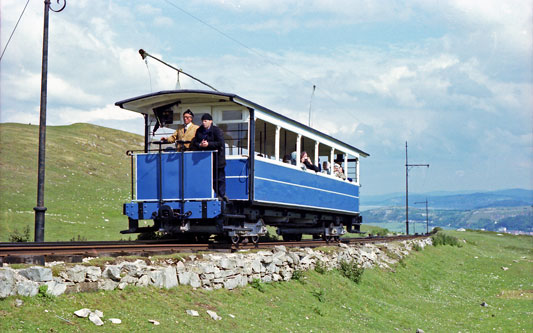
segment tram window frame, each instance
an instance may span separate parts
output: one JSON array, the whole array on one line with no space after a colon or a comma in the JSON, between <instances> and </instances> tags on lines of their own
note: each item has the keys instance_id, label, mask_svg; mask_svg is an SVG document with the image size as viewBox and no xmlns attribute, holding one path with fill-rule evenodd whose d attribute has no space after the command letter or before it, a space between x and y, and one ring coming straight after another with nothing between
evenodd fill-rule
<instances>
[{"instance_id":1,"label":"tram window frame","mask_svg":"<svg viewBox=\"0 0 533 333\"><path fill-rule=\"evenodd\" d=\"M298 134L295 132L285 129L287 128L280 127L279 152L279 161L290 164L291 165L296 165L296 159L294 162L295 164L291 164L291 154L297 151L297 146Z\"/></svg>"},{"instance_id":2,"label":"tram window frame","mask_svg":"<svg viewBox=\"0 0 533 333\"><path fill-rule=\"evenodd\" d=\"M354 155L348 154L348 160L347 158L348 164L346 169L346 173L347 179L354 183L358 183L358 163L359 157Z\"/></svg>"},{"instance_id":3,"label":"tram window frame","mask_svg":"<svg viewBox=\"0 0 533 333\"><path fill-rule=\"evenodd\" d=\"M331 160L331 153L332 147L325 144L319 142L319 162L320 168L322 173L326 175L332 175L333 171L333 164ZM329 167L328 171L323 168L323 162L328 162L329 166Z\"/></svg>"},{"instance_id":4,"label":"tram window frame","mask_svg":"<svg viewBox=\"0 0 533 333\"><path fill-rule=\"evenodd\" d=\"M316 146L317 142L320 148L320 144L318 141L314 140L302 135L301 137L300 150L300 156L297 157L301 160L301 154L305 151L310 159L312 164L316 166L319 158L315 158L316 154Z\"/></svg>"},{"instance_id":5,"label":"tram window frame","mask_svg":"<svg viewBox=\"0 0 533 333\"><path fill-rule=\"evenodd\" d=\"M225 149L226 155L232 156L243 155L248 155L248 122L231 122L229 123L219 123L217 126L223 131L225 143Z\"/></svg>"},{"instance_id":6,"label":"tram window frame","mask_svg":"<svg viewBox=\"0 0 533 333\"><path fill-rule=\"evenodd\" d=\"M255 119L255 152L256 156L263 157L269 159L274 159L276 150L276 132L277 126L271 123L259 118Z\"/></svg>"},{"instance_id":7,"label":"tram window frame","mask_svg":"<svg viewBox=\"0 0 533 333\"><path fill-rule=\"evenodd\" d=\"M247 109L234 105L226 105L222 106L212 106L210 114L213 116L213 123L223 131L225 143L225 150L226 156L247 156L249 153L249 127L248 118L249 114ZM240 117L235 117L232 119L224 119L224 114L227 112L240 112Z\"/></svg>"}]
</instances>

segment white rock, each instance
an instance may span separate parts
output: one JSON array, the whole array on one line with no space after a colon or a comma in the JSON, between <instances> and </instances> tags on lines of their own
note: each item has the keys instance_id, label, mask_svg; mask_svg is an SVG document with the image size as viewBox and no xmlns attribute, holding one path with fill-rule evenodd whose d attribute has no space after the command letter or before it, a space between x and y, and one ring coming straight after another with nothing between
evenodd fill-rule
<instances>
[{"instance_id":1,"label":"white rock","mask_svg":"<svg viewBox=\"0 0 533 333\"><path fill-rule=\"evenodd\" d=\"M155 320L148 320L149 322L155 325L156 326L161 324L157 321Z\"/></svg>"},{"instance_id":2,"label":"white rock","mask_svg":"<svg viewBox=\"0 0 533 333\"><path fill-rule=\"evenodd\" d=\"M169 289L177 286L178 284L178 280L176 272L176 268L172 266L170 266L162 269L163 276L162 287Z\"/></svg>"},{"instance_id":3,"label":"white rock","mask_svg":"<svg viewBox=\"0 0 533 333\"><path fill-rule=\"evenodd\" d=\"M119 283L114 281L110 279L106 279L102 280L99 280L98 283L98 289L105 290L113 290L117 287Z\"/></svg>"},{"instance_id":4,"label":"white rock","mask_svg":"<svg viewBox=\"0 0 533 333\"><path fill-rule=\"evenodd\" d=\"M274 253L279 252L287 252L287 250L285 246L281 245L277 246L274 246L273 251Z\"/></svg>"},{"instance_id":5,"label":"white rock","mask_svg":"<svg viewBox=\"0 0 533 333\"><path fill-rule=\"evenodd\" d=\"M120 324L122 323L121 319L115 318L110 318L108 319L111 323L116 324Z\"/></svg>"},{"instance_id":6,"label":"white rock","mask_svg":"<svg viewBox=\"0 0 533 333\"><path fill-rule=\"evenodd\" d=\"M87 308L83 308L83 309L78 310L74 312L75 315L79 317L84 318L88 317L91 312L91 310Z\"/></svg>"},{"instance_id":7,"label":"white rock","mask_svg":"<svg viewBox=\"0 0 533 333\"><path fill-rule=\"evenodd\" d=\"M240 282L240 278L231 278L225 281L224 282L224 288L230 290L235 289L238 285L239 287Z\"/></svg>"},{"instance_id":8,"label":"white rock","mask_svg":"<svg viewBox=\"0 0 533 333\"><path fill-rule=\"evenodd\" d=\"M102 275L107 278L111 279L115 281L120 281L121 277L120 274L121 272L119 267L115 265L107 265Z\"/></svg>"},{"instance_id":9,"label":"white rock","mask_svg":"<svg viewBox=\"0 0 533 333\"><path fill-rule=\"evenodd\" d=\"M120 281L120 283L132 284L136 284L137 283L139 279L130 275L125 275ZM145 276L144 274L143 276Z\"/></svg>"},{"instance_id":10,"label":"white rock","mask_svg":"<svg viewBox=\"0 0 533 333\"><path fill-rule=\"evenodd\" d=\"M11 295L15 295L15 274L16 274L12 269L8 268L0 268L0 299L5 298Z\"/></svg>"},{"instance_id":11,"label":"white rock","mask_svg":"<svg viewBox=\"0 0 533 333\"><path fill-rule=\"evenodd\" d=\"M99 310L95 310L94 313L96 315L101 318L103 317L103 312Z\"/></svg>"},{"instance_id":12,"label":"white rock","mask_svg":"<svg viewBox=\"0 0 533 333\"><path fill-rule=\"evenodd\" d=\"M205 274L214 273L215 271L215 266L213 263L209 262L201 262L197 264L201 274Z\"/></svg>"},{"instance_id":13,"label":"white rock","mask_svg":"<svg viewBox=\"0 0 533 333\"><path fill-rule=\"evenodd\" d=\"M25 296L29 296L31 297L37 295L39 291L39 283L28 280L24 280L19 282L16 285L16 290L18 295Z\"/></svg>"},{"instance_id":14,"label":"white rock","mask_svg":"<svg viewBox=\"0 0 533 333\"><path fill-rule=\"evenodd\" d=\"M100 326L104 324L104 323L101 319L96 313L92 312L89 315L89 320L94 324L97 326Z\"/></svg>"},{"instance_id":15,"label":"white rock","mask_svg":"<svg viewBox=\"0 0 533 333\"><path fill-rule=\"evenodd\" d=\"M30 280L37 282L42 282L51 281L52 279L52 272L50 268L46 268L38 266L34 266L29 268L20 270L18 273L23 276L29 279Z\"/></svg>"},{"instance_id":16,"label":"white rock","mask_svg":"<svg viewBox=\"0 0 533 333\"><path fill-rule=\"evenodd\" d=\"M67 278L68 280L76 283L83 282L84 282L86 277L87 269L85 266L77 265L76 266L69 268L66 270Z\"/></svg>"},{"instance_id":17,"label":"white rock","mask_svg":"<svg viewBox=\"0 0 533 333\"><path fill-rule=\"evenodd\" d=\"M216 320L220 320L223 318L219 316L218 316L216 312L208 310L206 311L211 318L216 321Z\"/></svg>"},{"instance_id":18,"label":"white rock","mask_svg":"<svg viewBox=\"0 0 533 333\"><path fill-rule=\"evenodd\" d=\"M181 261L180 261L176 264L176 268L177 272L181 272L185 270L185 266L183 262Z\"/></svg>"},{"instance_id":19,"label":"white rock","mask_svg":"<svg viewBox=\"0 0 533 333\"><path fill-rule=\"evenodd\" d=\"M506 271L510 268L503 266L502 266L501 269L505 271Z\"/></svg>"},{"instance_id":20,"label":"white rock","mask_svg":"<svg viewBox=\"0 0 533 333\"><path fill-rule=\"evenodd\" d=\"M91 267L87 267L87 269L86 276L88 281L97 281L102 275L102 271L100 267L90 266Z\"/></svg>"},{"instance_id":21,"label":"white rock","mask_svg":"<svg viewBox=\"0 0 533 333\"><path fill-rule=\"evenodd\" d=\"M228 314L231 318L235 318L235 315L231 314Z\"/></svg>"},{"instance_id":22,"label":"white rock","mask_svg":"<svg viewBox=\"0 0 533 333\"><path fill-rule=\"evenodd\" d=\"M220 261L218 266L223 269L228 270L232 270L236 268L237 266L237 264L235 260L234 259L226 258L222 258Z\"/></svg>"},{"instance_id":23,"label":"white rock","mask_svg":"<svg viewBox=\"0 0 533 333\"><path fill-rule=\"evenodd\" d=\"M53 296L58 296L62 294L66 291L67 286L65 283L54 281L49 281L44 284L46 284L48 288L46 293Z\"/></svg>"},{"instance_id":24,"label":"white rock","mask_svg":"<svg viewBox=\"0 0 533 333\"><path fill-rule=\"evenodd\" d=\"M178 271L179 284L183 285L187 285L190 284L191 272L185 271Z\"/></svg>"},{"instance_id":25,"label":"white rock","mask_svg":"<svg viewBox=\"0 0 533 333\"><path fill-rule=\"evenodd\" d=\"M201 286L201 281L198 274L194 273L192 273L190 277L190 283L191 287L196 288L202 287Z\"/></svg>"},{"instance_id":26,"label":"white rock","mask_svg":"<svg viewBox=\"0 0 533 333\"><path fill-rule=\"evenodd\" d=\"M163 272L160 270L155 270L157 271L152 271L148 273L151 279L151 285L153 285L157 287L162 287L163 285Z\"/></svg>"},{"instance_id":27,"label":"white rock","mask_svg":"<svg viewBox=\"0 0 533 333\"><path fill-rule=\"evenodd\" d=\"M144 275L140 277L136 283L137 286L144 287L148 286L150 282L150 277L148 275Z\"/></svg>"},{"instance_id":28,"label":"white rock","mask_svg":"<svg viewBox=\"0 0 533 333\"><path fill-rule=\"evenodd\" d=\"M196 317L200 316L199 315L199 313L195 310L186 310L186 313L191 316Z\"/></svg>"}]
</instances>

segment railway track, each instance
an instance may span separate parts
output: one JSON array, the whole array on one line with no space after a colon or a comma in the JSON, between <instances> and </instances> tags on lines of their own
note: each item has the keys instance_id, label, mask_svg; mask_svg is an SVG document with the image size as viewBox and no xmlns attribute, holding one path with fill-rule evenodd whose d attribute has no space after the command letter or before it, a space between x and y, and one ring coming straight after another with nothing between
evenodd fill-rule
<instances>
[{"instance_id":1,"label":"railway track","mask_svg":"<svg viewBox=\"0 0 533 333\"><path fill-rule=\"evenodd\" d=\"M133 255L144 256L163 254L182 253L206 251L221 252L231 252L250 249L266 249L281 245L288 247L315 247L336 245L338 243L331 243L321 240L304 240L297 242L276 241L272 242L263 242L256 244L229 244L219 243L185 244L170 240L163 241L109 241L87 242L54 242L32 243L0 243L0 266L4 263L24 263L45 265L43 263L52 261L81 262L83 258L92 257L112 256L112 257ZM411 236L374 237L358 238L344 238L339 242L347 244L358 244L387 242L425 237L427 235L415 235Z\"/></svg>"}]
</instances>

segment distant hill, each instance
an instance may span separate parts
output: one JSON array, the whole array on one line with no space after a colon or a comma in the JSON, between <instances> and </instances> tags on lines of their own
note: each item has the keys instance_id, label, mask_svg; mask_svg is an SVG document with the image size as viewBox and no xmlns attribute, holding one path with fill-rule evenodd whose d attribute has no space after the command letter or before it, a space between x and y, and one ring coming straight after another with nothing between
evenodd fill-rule
<instances>
[{"instance_id":1,"label":"distant hill","mask_svg":"<svg viewBox=\"0 0 533 333\"><path fill-rule=\"evenodd\" d=\"M529 206L533 205L533 190L519 189L509 189L505 190L468 193L447 193L409 194L409 198L410 204L415 202L424 201L427 197L429 205L432 209L469 210L496 207L514 207ZM388 194L376 196L361 196L361 206L378 206L389 207L405 205L405 195L397 193L395 194Z\"/></svg>"},{"instance_id":2,"label":"distant hill","mask_svg":"<svg viewBox=\"0 0 533 333\"><path fill-rule=\"evenodd\" d=\"M461 228L478 229L484 229L490 231L500 231L504 230L511 231L533 232L533 208L530 206L521 206L517 207L495 207L470 210L429 209L429 230L436 226L453 229ZM395 207L382 207L362 211L363 221L364 224L373 224L378 226L385 227L392 231L405 231L405 207L397 206ZM411 231L425 232L426 228L426 223L425 208L409 207L409 220L411 224L416 223L416 226L410 226Z\"/></svg>"},{"instance_id":3,"label":"distant hill","mask_svg":"<svg viewBox=\"0 0 533 333\"><path fill-rule=\"evenodd\" d=\"M80 123L67 126L47 126L46 149L45 204L47 208L45 222L45 241L78 239L97 240L119 239L124 236L118 232L127 228L127 218L122 215L122 204L130 199L131 191L130 186L130 158L125 154L126 150L142 148L143 138L139 135L94 125ZM38 126L3 122L0 126L0 241L6 241L16 228L19 232L26 226L30 226L30 239L33 240L34 213L33 208L36 204L37 176Z\"/></svg>"}]
</instances>

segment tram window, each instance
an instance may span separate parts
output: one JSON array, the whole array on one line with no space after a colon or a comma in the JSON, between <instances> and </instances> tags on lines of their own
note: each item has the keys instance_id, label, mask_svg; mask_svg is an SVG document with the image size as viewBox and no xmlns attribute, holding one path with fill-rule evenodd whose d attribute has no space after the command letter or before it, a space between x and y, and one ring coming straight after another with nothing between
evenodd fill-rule
<instances>
[{"instance_id":1,"label":"tram window","mask_svg":"<svg viewBox=\"0 0 533 333\"><path fill-rule=\"evenodd\" d=\"M315 151L316 141L308 138L306 137L302 137L301 146L300 152L306 152L312 164L315 165Z\"/></svg>"},{"instance_id":2,"label":"tram window","mask_svg":"<svg viewBox=\"0 0 533 333\"><path fill-rule=\"evenodd\" d=\"M248 124L245 122L240 122L238 123L223 123L216 125L224 132L224 138L226 146L226 155L248 155Z\"/></svg>"},{"instance_id":3,"label":"tram window","mask_svg":"<svg viewBox=\"0 0 533 333\"><path fill-rule=\"evenodd\" d=\"M345 159L345 155L342 151L335 149L334 152L334 163L338 164L342 169L343 174L346 176L346 170Z\"/></svg>"},{"instance_id":4,"label":"tram window","mask_svg":"<svg viewBox=\"0 0 533 333\"><path fill-rule=\"evenodd\" d=\"M270 158L275 155L275 146L276 126L270 123L264 121L258 118L255 122L255 153L263 157Z\"/></svg>"},{"instance_id":5,"label":"tram window","mask_svg":"<svg viewBox=\"0 0 533 333\"><path fill-rule=\"evenodd\" d=\"M349 180L353 182L357 182L357 176L358 172L357 171L358 163L358 159L357 157L352 155L348 155L348 165L346 169L346 174Z\"/></svg>"},{"instance_id":6,"label":"tram window","mask_svg":"<svg viewBox=\"0 0 533 333\"><path fill-rule=\"evenodd\" d=\"M321 170L321 172L328 174L332 174L331 173L333 169L331 158L331 147L323 144L319 144L319 162Z\"/></svg>"},{"instance_id":7,"label":"tram window","mask_svg":"<svg viewBox=\"0 0 533 333\"><path fill-rule=\"evenodd\" d=\"M287 130L281 127L280 132L280 145L279 156L280 160L286 163L292 163L291 158L291 153L296 151L297 147L297 139L298 137L296 133ZM296 161L293 162L296 164Z\"/></svg>"},{"instance_id":8,"label":"tram window","mask_svg":"<svg viewBox=\"0 0 533 333\"><path fill-rule=\"evenodd\" d=\"M242 110L224 110L223 109L221 119L222 117L222 121L229 121L242 120Z\"/></svg>"}]
</instances>

